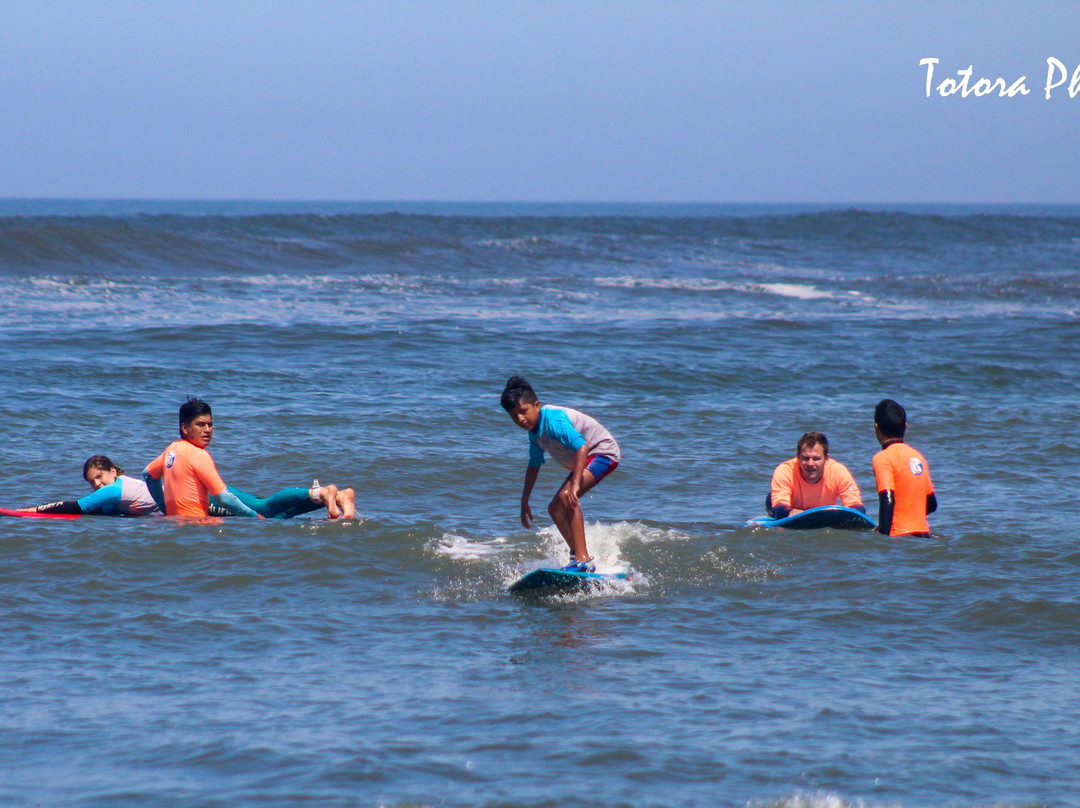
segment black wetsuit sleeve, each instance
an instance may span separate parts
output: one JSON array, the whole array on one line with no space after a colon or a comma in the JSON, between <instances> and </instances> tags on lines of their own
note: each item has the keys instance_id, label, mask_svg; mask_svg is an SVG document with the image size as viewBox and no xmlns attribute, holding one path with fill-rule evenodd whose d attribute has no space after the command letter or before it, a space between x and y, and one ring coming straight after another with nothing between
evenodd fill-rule
<instances>
[{"instance_id":1,"label":"black wetsuit sleeve","mask_svg":"<svg viewBox=\"0 0 1080 808\"><path fill-rule=\"evenodd\" d=\"M892 490L879 491L879 517L878 532L884 535L890 534L894 511L895 501L895 496Z\"/></svg>"},{"instance_id":2,"label":"black wetsuit sleeve","mask_svg":"<svg viewBox=\"0 0 1080 808\"><path fill-rule=\"evenodd\" d=\"M77 500L70 501L58 501L37 506L36 511L40 513L71 514L82 514L83 512Z\"/></svg>"},{"instance_id":3,"label":"black wetsuit sleeve","mask_svg":"<svg viewBox=\"0 0 1080 808\"><path fill-rule=\"evenodd\" d=\"M866 513L866 509L863 504L859 503L851 506L851 508L860 512L864 514Z\"/></svg>"},{"instance_id":4,"label":"black wetsuit sleeve","mask_svg":"<svg viewBox=\"0 0 1080 808\"><path fill-rule=\"evenodd\" d=\"M927 495L927 500L926 513L930 514L936 511L938 505L935 493L932 492Z\"/></svg>"}]
</instances>

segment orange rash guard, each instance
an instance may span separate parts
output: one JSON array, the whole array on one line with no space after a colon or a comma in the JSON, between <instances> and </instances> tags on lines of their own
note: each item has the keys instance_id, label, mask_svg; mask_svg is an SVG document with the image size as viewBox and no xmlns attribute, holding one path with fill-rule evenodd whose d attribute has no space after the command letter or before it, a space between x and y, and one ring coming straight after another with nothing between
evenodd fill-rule
<instances>
[{"instance_id":1,"label":"orange rash guard","mask_svg":"<svg viewBox=\"0 0 1080 808\"><path fill-rule=\"evenodd\" d=\"M220 476L209 452L185 440L177 440L170 444L165 451L147 466L148 473L155 478L163 478L163 487L167 515L206 517L209 512L209 498L211 494L217 496L226 490L226 485Z\"/></svg>"},{"instance_id":2,"label":"orange rash guard","mask_svg":"<svg viewBox=\"0 0 1080 808\"><path fill-rule=\"evenodd\" d=\"M899 441L889 445L873 456L872 462L878 493L891 489L896 497L889 536L897 536L930 532L927 517L927 497L935 492L925 457L911 446Z\"/></svg>"},{"instance_id":3,"label":"orange rash guard","mask_svg":"<svg viewBox=\"0 0 1080 808\"><path fill-rule=\"evenodd\" d=\"M798 458L793 458L777 466L772 477L771 490L771 501L773 506L786 505L792 509L804 510L815 507L835 505L839 497L842 505L849 507L862 504L861 493L853 477L844 465L828 457L825 461L821 480L814 484L808 483L803 477L798 467Z\"/></svg>"}]
</instances>

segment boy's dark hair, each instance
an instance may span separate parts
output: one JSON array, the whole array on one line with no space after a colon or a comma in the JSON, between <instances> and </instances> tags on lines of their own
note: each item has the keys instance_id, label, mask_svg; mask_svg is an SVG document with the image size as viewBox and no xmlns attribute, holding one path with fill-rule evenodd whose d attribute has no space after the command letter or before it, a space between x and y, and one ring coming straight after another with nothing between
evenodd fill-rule
<instances>
[{"instance_id":1,"label":"boy's dark hair","mask_svg":"<svg viewBox=\"0 0 1080 808\"><path fill-rule=\"evenodd\" d=\"M203 415L212 415L211 407L208 403L196 398L190 398L179 408L179 421L180 427L190 424L197 417Z\"/></svg>"},{"instance_id":2,"label":"boy's dark hair","mask_svg":"<svg viewBox=\"0 0 1080 808\"><path fill-rule=\"evenodd\" d=\"M509 413L522 401L528 404L535 403L538 399L532 387L523 377L513 376L507 381L501 396L501 406Z\"/></svg>"},{"instance_id":3,"label":"boy's dark hair","mask_svg":"<svg viewBox=\"0 0 1080 808\"><path fill-rule=\"evenodd\" d=\"M900 404L890 399L885 399L876 404L874 420L882 435L888 438L903 438L906 430L906 412Z\"/></svg>"},{"instance_id":4,"label":"boy's dark hair","mask_svg":"<svg viewBox=\"0 0 1080 808\"><path fill-rule=\"evenodd\" d=\"M122 468L115 465L111 459L104 455L94 455L87 459L83 466L82 476L85 480L88 473L93 467L104 471L116 470L117 475L123 475L124 472Z\"/></svg>"},{"instance_id":5,"label":"boy's dark hair","mask_svg":"<svg viewBox=\"0 0 1080 808\"><path fill-rule=\"evenodd\" d=\"M828 439L822 432L808 432L803 435L798 442L796 454L798 455L802 450L806 446L820 445L822 448L826 457L828 456Z\"/></svg>"}]
</instances>

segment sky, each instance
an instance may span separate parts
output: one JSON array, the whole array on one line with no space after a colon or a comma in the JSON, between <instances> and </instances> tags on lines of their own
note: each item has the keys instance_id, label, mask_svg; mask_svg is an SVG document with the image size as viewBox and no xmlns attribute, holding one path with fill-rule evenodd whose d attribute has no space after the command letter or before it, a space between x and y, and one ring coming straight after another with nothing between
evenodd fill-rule
<instances>
[{"instance_id":1,"label":"sky","mask_svg":"<svg viewBox=\"0 0 1080 808\"><path fill-rule=\"evenodd\" d=\"M797 203L1080 203L1080 93L1070 99L1069 80L1080 67L1080 2L1054 2L674 0L104 0L0 0L0 198ZM1028 95L942 95L937 85L972 66L971 89L980 78L1024 82ZM1068 78L1045 98L1049 57L1060 61ZM939 58L928 99L926 58Z\"/></svg>"}]
</instances>

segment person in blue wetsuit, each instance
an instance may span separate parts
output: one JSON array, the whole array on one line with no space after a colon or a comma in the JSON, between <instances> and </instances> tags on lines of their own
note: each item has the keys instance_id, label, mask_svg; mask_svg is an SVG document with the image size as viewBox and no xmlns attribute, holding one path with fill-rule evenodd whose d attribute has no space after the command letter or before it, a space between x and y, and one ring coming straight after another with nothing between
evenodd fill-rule
<instances>
[{"instance_id":1,"label":"person in blue wetsuit","mask_svg":"<svg viewBox=\"0 0 1080 808\"><path fill-rule=\"evenodd\" d=\"M93 489L93 493L79 499L56 501L37 506L19 509L26 512L66 514L99 514L115 516L140 516L159 515L163 513L142 480L124 475L124 471L103 455L95 455L86 460L83 467L83 476Z\"/></svg>"},{"instance_id":2,"label":"person in blue wetsuit","mask_svg":"<svg viewBox=\"0 0 1080 808\"><path fill-rule=\"evenodd\" d=\"M587 548L580 497L616 469L621 458L620 448L611 434L594 418L571 408L542 404L527 381L515 375L506 382L501 398L501 404L516 424L529 432L529 458L521 500L520 520L524 528L532 527L534 519L528 502L546 452L570 472L549 504L548 511L570 550L570 563L565 569L570 571L595 572L595 566Z\"/></svg>"},{"instance_id":3,"label":"person in blue wetsuit","mask_svg":"<svg viewBox=\"0 0 1080 808\"><path fill-rule=\"evenodd\" d=\"M65 500L19 509L26 512L73 514L96 514L116 516L160 516L164 513L144 481L125 475L123 470L105 455L96 455L87 459L83 467L83 477L93 490L91 494L76 500ZM320 486L316 480L311 488L286 488L265 499L229 486L230 492L258 514L267 518L288 518L325 507L332 518L342 515L349 519L355 515L354 493L352 488L340 489L335 485ZM211 514L217 516L230 515L222 505L211 498Z\"/></svg>"}]
</instances>

